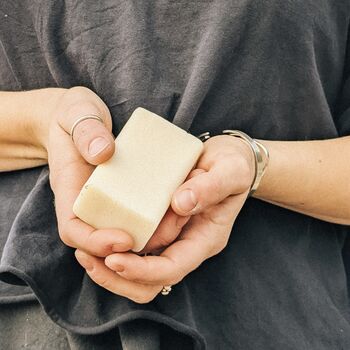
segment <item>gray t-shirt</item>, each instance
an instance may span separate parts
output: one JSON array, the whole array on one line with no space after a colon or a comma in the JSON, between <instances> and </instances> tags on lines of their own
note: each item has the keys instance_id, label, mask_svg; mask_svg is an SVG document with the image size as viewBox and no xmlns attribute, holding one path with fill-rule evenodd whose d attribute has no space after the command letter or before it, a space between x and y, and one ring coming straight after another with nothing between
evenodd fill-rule
<instances>
[{"instance_id":1,"label":"gray t-shirt","mask_svg":"<svg viewBox=\"0 0 350 350\"><path fill-rule=\"evenodd\" d=\"M92 89L106 102L112 114L116 135L135 108L142 105L196 135L206 131L216 134L225 129L239 129L257 138L273 140L304 140L332 138L350 134L349 50L347 46L350 10L350 2L343 0L273 0L189 1L185 0L129 1L104 0L68 1L11 0L0 2L0 89L5 90L21 90L52 86L67 87L83 85ZM290 349L325 350L350 348L350 321L346 280L342 251L349 228L318 220L253 199L248 200L236 221L227 247L220 254L204 263L175 287L168 297L159 296L149 304L139 305L96 286L76 263L72 250L59 241L47 169L36 169L0 174L0 239L2 256L0 268L0 303L15 303L38 298L53 321L77 334L100 334L134 319L148 319L165 325L192 338L194 348L249 350L258 349ZM21 283L30 287L12 286L7 283Z\"/></svg>"}]
</instances>

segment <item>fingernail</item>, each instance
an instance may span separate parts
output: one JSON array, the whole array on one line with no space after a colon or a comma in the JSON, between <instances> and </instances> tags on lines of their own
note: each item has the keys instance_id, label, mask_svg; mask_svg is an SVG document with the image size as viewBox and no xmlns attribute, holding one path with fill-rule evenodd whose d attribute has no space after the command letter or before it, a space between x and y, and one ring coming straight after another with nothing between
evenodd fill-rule
<instances>
[{"instance_id":1,"label":"fingernail","mask_svg":"<svg viewBox=\"0 0 350 350\"><path fill-rule=\"evenodd\" d=\"M121 265L117 264L119 265L114 265L114 269L115 271L120 273L124 271L125 269L126 268L122 265Z\"/></svg>"},{"instance_id":2,"label":"fingernail","mask_svg":"<svg viewBox=\"0 0 350 350\"><path fill-rule=\"evenodd\" d=\"M89 258L88 258L86 254L80 251L76 251L75 255L80 265L85 269L89 271L93 269L93 264Z\"/></svg>"},{"instance_id":3,"label":"fingernail","mask_svg":"<svg viewBox=\"0 0 350 350\"><path fill-rule=\"evenodd\" d=\"M98 137L96 138L90 142L88 151L90 155L91 156L95 156L102 152L104 150L109 146L109 142L104 138L102 137Z\"/></svg>"},{"instance_id":4,"label":"fingernail","mask_svg":"<svg viewBox=\"0 0 350 350\"><path fill-rule=\"evenodd\" d=\"M130 244L125 243L123 242L119 242L121 243L116 243L112 245L112 251L116 253L120 252L124 252L131 249Z\"/></svg>"},{"instance_id":5,"label":"fingernail","mask_svg":"<svg viewBox=\"0 0 350 350\"><path fill-rule=\"evenodd\" d=\"M175 198L175 204L177 208L184 212L188 212L195 208L197 204L197 200L192 190L184 190L176 195Z\"/></svg>"}]
</instances>

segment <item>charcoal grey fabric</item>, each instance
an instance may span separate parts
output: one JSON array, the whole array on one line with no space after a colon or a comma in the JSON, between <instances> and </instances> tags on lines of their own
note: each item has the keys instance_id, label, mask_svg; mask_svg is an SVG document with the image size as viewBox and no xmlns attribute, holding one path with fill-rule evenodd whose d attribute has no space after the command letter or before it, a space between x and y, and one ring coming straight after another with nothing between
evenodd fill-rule
<instances>
[{"instance_id":1,"label":"charcoal grey fabric","mask_svg":"<svg viewBox=\"0 0 350 350\"><path fill-rule=\"evenodd\" d=\"M0 349L13 350L21 349L36 350L120 350L124 349L131 350L153 350L161 347L170 350L185 350L193 348L191 339L171 330L167 327L162 327L158 323L141 319L123 324L118 328L114 328L107 332L99 334L87 335L75 334L65 330L50 320L41 307L37 302L27 302L21 303L2 305L0 316Z\"/></svg>"},{"instance_id":2,"label":"charcoal grey fabric","mask_svg":"<svg viewBox=\"0 0 350 350\"><path fill-rule=\"evenodd\" d=\"M69 87L77 85L87 86L101 96L111 110L114 124L113 130L116 136L136 106L144 106L196 135L206 130L214 134L224 129L240 129L254 137L273 140L307 140L332 138L350 134L350 50L347 46L349 25L350 3L344 0L266 1L249 0L165 1L68 0L64 1L13 0L0 2L0 89L5 90L24 90L50 86ZM49 317L76 337L98 334L103 336L114 330L131 329L142 319L153 321L160 336L148 332L156 347L167 348L176 334L183 334L183 348L251 350L329 350L350 348L350 322L347 281L341 253L350 228L321 221L253 199L248 200L237 219L228 245L222 253L204 263L175 287L168 297L159 296L149 304L139 305L96 286L76 263L71 249L62 244L58 236L52 195L48 181L48 168L0 174L0 241L2 245L0 301L5 305L35 298L39 299Z\"/></svg>"},{"instance_id":3,"label":"charcoal grey fabric","mask_svg":"<svg viewBox=\"0 0 350 350\"><path fill-rule=\"evenodd\" d=\"M0 316L0 335L1 343L0 348L10 350L24 349L33 350L84 350L88 349L95 350L117 350L122 349L117 329L102 335L86 336L77 336L69 333L51 321L38 304L39 303L31 303L2 305Z\"/></svg>"}]
</instances>

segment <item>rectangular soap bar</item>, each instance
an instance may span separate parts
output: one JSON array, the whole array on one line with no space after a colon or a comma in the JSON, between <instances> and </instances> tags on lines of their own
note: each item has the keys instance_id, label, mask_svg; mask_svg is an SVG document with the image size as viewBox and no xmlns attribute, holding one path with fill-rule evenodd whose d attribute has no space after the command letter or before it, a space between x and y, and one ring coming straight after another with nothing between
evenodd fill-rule
<instances>
[{"instance_id":1,"label":"rectangular soap bar","mask_svg":"<svg viewBox=\"0 0 350 350\"><path fill-rule=\"evenodd\" d=\"M116 152L111 159L96 168L84 186L74 204L73 210L76 216L96 228L117 228L125 231L133 237L135 243L133 248L135 252L142 250L156 229L159 223L170 205L172 195L178 186L182 184L197 161L203 149L203 142L161 117L142 108L137 108L132 115L116 139Z\"/></svg>"}]
</instances>

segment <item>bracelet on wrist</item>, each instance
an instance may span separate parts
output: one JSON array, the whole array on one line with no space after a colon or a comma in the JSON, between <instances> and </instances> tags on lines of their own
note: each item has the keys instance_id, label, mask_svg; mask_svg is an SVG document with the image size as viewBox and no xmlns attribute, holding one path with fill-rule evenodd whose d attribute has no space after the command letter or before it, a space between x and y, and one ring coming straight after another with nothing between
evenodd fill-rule
<instances>
[{"instance_id":1,"label":"bracelet on wrist","mask_svg":"<svg viewBox=\"0 0 350 350\"><path fill-rule=\"evenodd\" d=\"M246 142L252 151L254 156L255 172L252 184L250 188L249 195L247 196L252 196L257 189L265 172L268 165L269 159L269 153L267 149L263 144L252 138L245 133L241 131L237 130L223 130L223 135L226 135L239 138ZM199 135L198 138L203 142L207 141L211 136L209 132L206 132Z\"/></svg>"}]
</instances>

